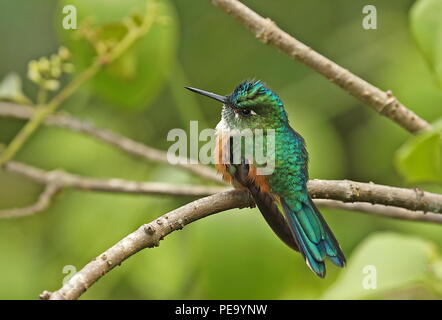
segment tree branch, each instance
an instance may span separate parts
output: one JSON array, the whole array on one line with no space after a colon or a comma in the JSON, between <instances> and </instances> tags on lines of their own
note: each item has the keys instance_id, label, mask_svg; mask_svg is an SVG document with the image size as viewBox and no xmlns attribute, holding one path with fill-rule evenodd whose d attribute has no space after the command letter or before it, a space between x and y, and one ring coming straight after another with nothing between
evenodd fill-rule
<instances>
[{"instance_id":1,"label":"tree branch","mask_svg":"<svg viewBox=\"0 0 442 320\"><path fill-rule=\"evenodd\" d=\"M407 211L416 211L442 213L442 195L428 192L417 189L408 189L368 183L364 183L347 180L323 180L315 179L308 182L309 193L313 198L334 200L341 201L340 208L348 210L355 210L356 206L345 203L359 202L383 205L379 207L371 207L366 204L359 204L362 211L378 214L383 208L388 211L386 206L407 209ZM102 179L85 177L58 170L46 171L21 163L12 161L5 164L4 168L10 172L22 175L40 184L56 184L58 188L73 188L81 190L100 191L117 193L148 194L184 196L204 196L226 191L226 187L217 187L190 185L180 185L156 182L142 182L119 179ZM420 219L419 215L410 217L411 220L431 221L431 218ZM322 203L327 206L336 207L336 203ZM403 210L402 215L407 214ZM387 212L385 216L391 216Z\"/></svg>"},{"instance_id":2,"label":"tree branch","mask_svg":"<svg viewBox=\"0 0 442 320\"><path fill-rule=\"evenodd\" d=\"M44 124L64 128L91 136L99 140L130 154L143 158L147 160L161 163L170 164L167 158L167 152L153 148L106 129L99 128L88 122L77 119L64 112L50 115L45 120ZM176 166L186 170L205 179L219 183L223 183L220 177L215 170L203 165L197 164L190 164L187 158L183 157L179 157ZM26 120L31 119L36 110L31 107L10 103L0 102L0 116Z\"/></svg>"},{"instance_id":3,"label":"tree branch","mask_svg":"<svg viewBox=\"0 0 442 320\"><path fill-rule=\"evenodd\" d=\"M427 192L416 188L412 189L408 189L375 184L373 183L364 183L347 180L319 180L315 179L308 182L308 188L312 198L330 199L337 200L344 202L365 202L390 206L398 207L415 211L442 213L442 195L434 193Z\"/></svg>"},{"instance_id":4,"label":"tree branch","mask_svg":"<svg viewBox=\"0 0 442 320\"><path fill-rule=\"evenodd\" d=\"M116 266L137 252L145 248L158 246L160 241L166 236L174 231L182 229L186 225L192 222L216 213L235 208L253 207L254 203L249 193L243 190L231 190L200 199L172 211L147 224L143 225L86 265L58 290L54 292L45 291L40 295L40 299L77 299L92 285ZM441 215L433 214L418 214L405 209L388 207L366 203L349 204L332 200L315 200L320 205L348 210L360 210L372 213L374 211L381 215L397 218L401 215L412 214L412 219L436 222L441 223Z\"/></svg>"},{"instance_id":5,"label":"tree branch","mask_svg":"<svg viewBox=\"0 0 442 320\"><path fill-rule=\"evenodd\" d=\"M292 58L303 63L328 79L364 103L369 105L380 114L389 118L405 129L414 134L422 130L430 129L429 123L415 114L401 103L393 95L391 91L385 92L376 87L320 54L296 39L278 27L272 20L264 18L237 0L210 0L213 4L237 20L253 33L257 38L263 42L273 45Z\"/></svg>"},{"instance_id":6,"label":"tree branch","mask_svg":"<svg viewBox=\"0 0 442 320\"><path fill-rule=\"evenodd\" d=\"M50 171L46 171L21 163L12 161L5 164L4 169L10 172L22 175L38 183L46 185L46 188L34 205L22 208L0 210L0 218L20 217L37 213L46 210L49 206L52 199L60 189L71 188L82 190L118 193L143 194L200 197L210 195L228 190L226 187L217 187L198 185L175 184L156 182L143 182L112 178L113 179L102 179L79 176L59 170Z\"/></svg>"}]
</instances>

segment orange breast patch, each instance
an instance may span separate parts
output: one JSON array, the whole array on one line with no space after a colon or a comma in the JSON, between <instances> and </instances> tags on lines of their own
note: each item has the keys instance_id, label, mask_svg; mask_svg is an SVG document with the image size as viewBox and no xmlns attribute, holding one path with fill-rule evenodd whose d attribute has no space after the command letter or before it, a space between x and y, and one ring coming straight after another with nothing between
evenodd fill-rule
<instances>
[{"instance_id":1,"label":"orange breast patch","mask_svg":"<svg viewBox=\"0 0 442 320\"><path fill-rule=\"evenodd\" d=\"M227 134L223 134L217 136L216 144L214 152L215 160L215 166L218 172L222 174L223 180L229 183L233 183L234 181L233 176L229 173L227 165L229 163L230 157L229 138L231 137ZM261 191L265 192L269 192L270 188L268 182L268 176L262 175L257 175L257 168L251 164L248 174L248 177L252 183L259 187Z\"/></svg>"},{"instance_id":2,"label":"orange breast patch","mask_svg":"<svg viewBox=\"0 0 442 320\"><path fill-rule=\"evenodd\" d=\"M256 173L257 169L255 166L250 166L250 168L248 174L249 179L253 182L253 184L259 187L262 192L269 192L270 190L270 188L268 182L268 176L264 175L259 175Z\"/></svg>"}]
</instances>

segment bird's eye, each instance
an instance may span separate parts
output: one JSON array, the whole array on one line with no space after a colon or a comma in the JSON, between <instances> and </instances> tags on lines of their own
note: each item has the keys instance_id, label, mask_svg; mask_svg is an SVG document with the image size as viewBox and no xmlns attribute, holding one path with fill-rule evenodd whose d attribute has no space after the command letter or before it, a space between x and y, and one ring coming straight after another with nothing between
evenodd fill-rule
<instances>
[{"instance_id":1,"label":"bird's eye","mask_svg":"<svg viewBox=\"0 0 442 320\"><path fill-rule=\"evenodd\" d=\"M246 108L242 108L241 110L241 114L245 116L256 115L256 113L250 109Z\"/></svg>"}]
</instances>

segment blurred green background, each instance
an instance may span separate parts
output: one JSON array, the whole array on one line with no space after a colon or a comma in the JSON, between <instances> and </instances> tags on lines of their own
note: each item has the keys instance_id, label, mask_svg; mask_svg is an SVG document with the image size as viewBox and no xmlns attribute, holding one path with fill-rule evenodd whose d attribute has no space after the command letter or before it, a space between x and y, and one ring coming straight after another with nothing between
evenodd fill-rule
<instances>
[{"instance_id":1,"label":"blurred green background","mask_svg":"<svg viewBox=\"0 0 442 320\"><path fill-rule=\"evenodd\" d=\"M200 128L215 127L221 114L215 103L186 92L182 86L189 85L226 95L241 81L248 78L262 79L279 95L286 105L293 127L305 137L310 155L310 178L349 179L442 192L438 183L408 182L394 167L395 152L411 137L408 133L301 64L293 61L274 48L260 43L240 25L205 0L161 0L161 22L116 64L83 86L62 108L78 117L164 150L168 149L167 132L173 128L188 129L190 120L198 120ZM442 241L442 227L425 223L390 220L359 213L322 209L349 260L348 268L340 270L330 265L326 279L322 280L309 271L300 255L285 247L270 230L256 209L242 209L218 214L197 222L167 237L158 248L144 250L129 259L95 284L81 299L369 299L440 299L442 295L442 265L439 252ZM409 14L414 0L370 1L377 9L378 30L364 30L362 9L366 0L281 0L277 1L249 0L244 2L262 15L271 17L282 28L324 55L384 90L391 89L403 103L429 122L436 121L442 114L442 90L411 33ZM44 290L57 290L62 284L64 266L71 265L78 269L140 225L192 200L188 198L124 195L64 190L48 210L30 217L0 221L0 299L34 299ZM113 23L139 9L144 0L56 1L0 0L0 79L13 71L21 75L27 96L36 96L36 86L26 80L27 63L32 59L50 55L62 44L71 50L77 73L84 67L88 52L71 31L62 30L62 5L77 4L79 23L89 14L96 23ZM177 169L134 158L85 136L57 128L41 127L15 159L46 169L63 168L69 172L96 177L115 177L143 181L162 181L178 183L208 183ZM34 202L43 188L20 176L0 171L0 209L23 206ZM7 144L23 125L22 121L0 118L0 143ZM365 265L374 265L377 271L377 290L363 290Z\"/></svg>"}]
</instances>

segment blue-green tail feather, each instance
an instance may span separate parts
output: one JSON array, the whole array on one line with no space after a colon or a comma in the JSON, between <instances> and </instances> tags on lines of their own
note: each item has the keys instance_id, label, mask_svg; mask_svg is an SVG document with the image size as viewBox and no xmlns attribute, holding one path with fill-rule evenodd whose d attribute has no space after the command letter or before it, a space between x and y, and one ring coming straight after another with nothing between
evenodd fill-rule
<instances>
[{"instance_id":1,"label":"blue-green tail feather","mask_svg":"<svg viewBox=\"0 0 442 320\"><path fill-rule=\"evenodd\" d=\"M325 276L326 270L324 261L328 257L336 266L343 267L345 264L345 258L339 245L333 234L322 216L310 198L306 198L305 201L285 199L281 199L281 203L292 233L302 254L311 270L321 277Z\"/></svg>"}]
</instances>

